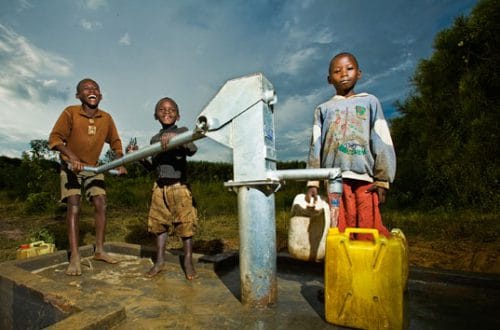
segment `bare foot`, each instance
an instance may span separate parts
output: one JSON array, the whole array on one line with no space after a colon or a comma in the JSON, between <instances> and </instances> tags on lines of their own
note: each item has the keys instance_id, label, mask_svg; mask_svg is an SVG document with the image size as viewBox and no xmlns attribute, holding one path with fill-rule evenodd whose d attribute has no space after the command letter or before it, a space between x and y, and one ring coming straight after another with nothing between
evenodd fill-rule
<instances>
[{"instance_id":1,"label":"bare foot","mask_svg":"<svg viewBox=\"0 0 500 330\"><path fill-rule=\"evenodd\" d=\"M115 259L108 255L107 253L103 252L95 252L93 259L96 260L98 260L106 262L110 264L114 264L118 263L118 260Z\"/></svg>"},{"instance_id":2,"label":"bare foot","mask_svg":"<svg viewBox=\"0 0 500 330\"><path fill-rule=\"evenodd\" d=\"M198 278L198 275L194 268L193 263L192 265L192 260L188 260L187 257L184 261L184 265L185 275L186 279L190 281L196 278Z\"/></svg>"},{"instance_id":3,"label":"bare foot","mask_svg":"<svg viewBox=\"0 0 500 330\"><path fill-rule=\"evenodd\" d=\"M164 263L162 262L160 263L156 263L146 274L147 277L152 277L156 275L162 271L164 270Z\"/></svg>"},{"instance_id":4,"label":"bare foot","mask_svg":"<svg viewBox=\"0 0 500 330\"><path fill-rule=\"evenodd\" d=\"M80 257L78 256L71 256L69 264L65 274L71 276L80 276L82 273L81 268Z\"/></svg>"}]
</instances>

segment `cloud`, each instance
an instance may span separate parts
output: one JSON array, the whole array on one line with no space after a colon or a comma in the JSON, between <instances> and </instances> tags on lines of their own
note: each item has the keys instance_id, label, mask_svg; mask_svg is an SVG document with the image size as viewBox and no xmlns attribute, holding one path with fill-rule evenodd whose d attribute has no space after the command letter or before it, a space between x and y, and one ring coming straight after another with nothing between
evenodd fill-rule
<instances>
[{"instance_id":1,"label":"cloud","mask_svg":"<svg viewBox=\"0 0 500 330\"><path fill-rule=\"evenodd\" d=\"M327 28L326 28L319 30L316 34L316 39L312 40L314 41L321 44L330 44L334 42L335 40L334 34Z\"/></svg>"},{"instance_id":2,"label":"cloud","mask_svg":"<svg viewBox=\"0 0 500 330\"><path fill-rule=\"evenodd\" d=\"M312 48L307 48L303 49L299 49L291 55L283 56L281 60L281 64L276 71L278 73L284 73L288 74L293 75L297 74L305 64L310 62L311 58L315 57L317 53L316 49Z\"/></svg>"},{"instance_id":3,"label":"cloud","mask_svg":"<svg viewBox=\"0 0 500 330\"><path fill-rule=\"evenodd\" d=\"M51 107L67 100L67 92L60 89L59 79L70 75L73 67L69 61L58 55L39 48L34 45L26 38L5 25L0 24L0 66L3 70L0 74L0 118L0 132L8 138L2 138L0 142L0 153L11 156L20 156L20 152L14 155L14 150L26 150L29 140L37 138L46 138L52 124L56 118Z\"/></svg>"},{"instance_id":4,"label":"cloud","mask_svg":"<svg viewBox=\"0 0 500 330\"><path fill-rule=\"evenodd\" d=\"M359 82L359 86L355 86L357 91L368 91L371 93L375 93L381 102L392 105L399 99L406 97L411 87L409 78L406 82L402 82L400 76L409 77L410 75L416 64L416 60L409 54L407 54L398 60L394 59L390 67L382 71L379 71L374 74L364 75ZM398 88L381 88L385 86L398 86Z\"/></svg>"},{"instance_id":5,"label":"cloud","mask_svg":"<svg viewBox=\"0 0 500 330\"><path fill-rule=\"evenodd\" d=\"M276 105L275 112L275 116L276 134L277 138L276 145L279 159L300 159L304 160L307 153L311 132L314 110L317 105L327 100L331 95L325 95L324 89L320 88L312 91L308 94L304 95L292 95Z\"/></svg>"},{"instance_id":6,"label":"cloud","mask_svg":"<svg viewBox=\"0 0 500 330\"><path fill-rule=\"evenodd\" d=\"M128 33L129 32L125 33L121 38L120 37L119 44L127 46L131 45L130 37Z\"/></svg>"},{"instance_id":7,"label":"cloud","mask_svg":"<svg viewBox=\"0 0 500 330\"><path fill-rule=\"evenodd\" d=\"M64 98L63 94L57 89L57 81L56 77L61 77L68 76L71 72L71 64L64 58L58 55L42 50L30 43L30 41L4 25L0 24L0 64L2 68L2 73L0 76L0 93L2 96L2 103L12 104L16 104L19 100L23 100L35 103L41 102L46 104L50 98Z\"/></svg>"},{"instance_id":8,"label":"cloud","mask_svg":"<svg viewBox=\"0 0 500 330\"><path fill-rule=\"evenodd\" d=\"M0 154L10 157L20 157L23 151L29 149L29 141L33 139L47 138L48 133L42 129L38 128L31 128L27 129L28 125L22 121L26 120L20 116L20 118L16 118L16 120L12 122L8 122L4 121L0 122ZM0 111L0 115L6 119L4 111Z\"/></svg>"},{"instance_id":9,"label":"cloud","mask_svg":"<svg viewBox=\"0 0 500 330\"><path fill-rule=\"evenodd\" d=\"M232 149L224 146L207 137L193 142L198 146L198 150L194 156L190 159L197 161L204 160L209 160L215 162L232 163L232 159L233 155Z\"/></svg>"},{"instance_id":10,"label":"cloud","mask_svg":"<svg viewBox=\"0 0 500 330\"><path fill-rule=\"evenodd\" d=\"M277 51L274 60L276 73L294 76L299 76L307 78L311 76L311 70L318 66L318 62L323 60L325 54L339 39L334 32L333 27L335 26L330 18L331 14L323 8L318 9L316 0L306 2L285 2L277 20L280 27L275 37L274 44Z\"/></svg>"},{"instance_id":11,"label":"cloud","mask_svg":"<svg viewBox=\"0 0 500 330\"><path fill-rule=\"evenodd\" d=\"M29 0L21 0L17 3L19 4L19 12L33 8L33 6Z\"/></svg>"},{"instance_id":12,"label":"cloud","mask_svg":"<svg viewBox=\"0 0 500 330\"><path fill-rule=\"evenodd\" d=\"M320 88L312 91L307 94L298 94L292 95L283 100L279 100L276 106L275 116L277 121L280 123L299 122L303 122L302 119L306 120L308 125L312 123L312 118L314 107L325 101L327 96L324 95L324 89Z\"/></svg>"},{"instance_id":13,"label":"cloud","mask_svg":"<svg viewBox=\"0 0 500 330\"><path fill-rule=\"evenodd\" d=\"M80 24L83 28L85 30L91 31L99 29L103 26L102 25L100 22L93 22L82 19L80 22Z\"/></svg>"},{"instance_id":14,"label":"cloud","mask_svg":"<svg viewBox=\"0 0 500 330\"><path fill-rule=\"evenodd\" d=\"M102 7L106 7L108 5L107 0L85 0L85 6L90 9L92 10L96 10Z\"/></svg>"}]
</instances>

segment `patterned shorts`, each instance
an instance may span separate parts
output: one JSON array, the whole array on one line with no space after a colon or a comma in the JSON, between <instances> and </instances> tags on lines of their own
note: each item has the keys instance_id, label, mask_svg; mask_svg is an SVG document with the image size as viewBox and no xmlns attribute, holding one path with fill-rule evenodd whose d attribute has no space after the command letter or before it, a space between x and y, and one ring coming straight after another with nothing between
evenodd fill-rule
<instances>
[{"instance_id":1,"label":"patterned shorts","mask_svg":"<svg viewBox=\"0 0 500 330\"><path fill-rule=\"evenodd\" d=\"M159 234L167 232L171 235L175 233L179 237L191 237L196 233L198 218L197 211L193 204L193 200L191 192L186 185L179 183L172 185L168 185L161 188L155 183L152 190L152 196L150 209L148 219L148 231L155 234Z\"/></svg>"},{"instance_id":2,"label":"patterned shorts","mask_svg":"<svg viewBox=\"0 0 500 330\"><path fill-rule=\"evenodd\" d=\"M90 201L93 196L102 195L106 195L104 177L103 173L97 174L87 171L83 171L76 173L66 168L63 168L60 173L61 191L61 201L65 203L69 196L77 195L81 195L83 187L87 201Z\"/></svg>"}]
</instances>

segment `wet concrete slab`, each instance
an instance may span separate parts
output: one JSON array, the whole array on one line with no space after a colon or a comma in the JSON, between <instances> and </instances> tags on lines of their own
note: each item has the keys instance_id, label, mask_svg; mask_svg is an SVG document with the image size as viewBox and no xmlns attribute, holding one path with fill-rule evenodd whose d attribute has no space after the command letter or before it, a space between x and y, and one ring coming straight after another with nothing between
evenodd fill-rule
<instances>
[{"instance_id":1,"label":"wet concrete slab","mask_svg":"<svg viewBox=\"0 0 500 330\"><path fill-rule=\"evenodd\" d=\"M67 253L63 251L22 261L9 261L0 265L0 329L46 328L53 329L229 329L342 329L325 321L324 305L321 296L323 285L323 265L292 260L287 254L278 254L278 302L273 308L255 309L241 305L240 286L237 254L224 254L213 256L196 255L196 266L199 278L187 282L180 266L180 256L174 251L169 254L165 270L153 278L143 276L152 265L153 250L136 245L121 243L106 243L106 249L121 260L117 265L92 260L92 245L81 248L83 276L71 277L64 274L67 264ZM500 280L498 276L449 272L412 268L406 296L406 313L405 322L409 329L500 329L500 319L498 312L500 293Z\"/></svg>"}]
</instances>

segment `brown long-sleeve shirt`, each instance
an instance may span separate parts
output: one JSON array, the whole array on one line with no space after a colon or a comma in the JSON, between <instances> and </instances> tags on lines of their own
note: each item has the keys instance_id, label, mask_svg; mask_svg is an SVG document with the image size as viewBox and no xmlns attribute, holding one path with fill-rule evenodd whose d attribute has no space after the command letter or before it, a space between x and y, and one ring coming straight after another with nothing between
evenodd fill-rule
<instances>
[{"instance_id":1,"label":"brown long-sleeve shirt","mask_svg":"<svg viewBox=\"0 0 500 330\"><path fill-rule=\"evenodd\" d=\"M55 124L49 136L49 148L52 149L59 145L65 144L85 165L96 166L103 147L107 142L119 158L123 155L122 143L111 115L100 109L91 117L86 114L81 105L75 105L73 106L68 106L61 114ZM61 155L62 159L68 161L65 156Z\"/></svg>"}]
</instances>

